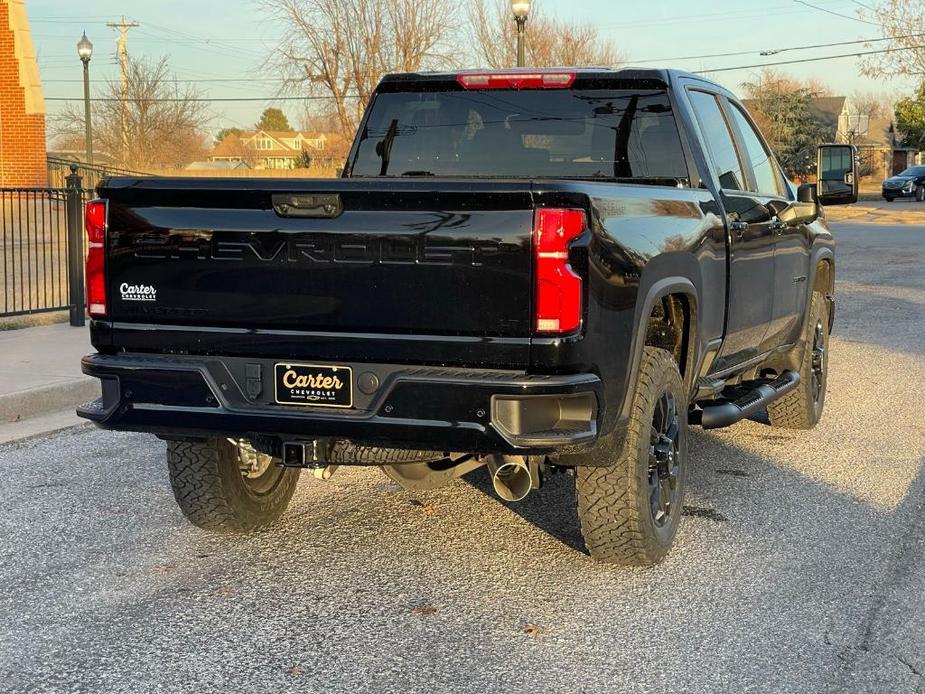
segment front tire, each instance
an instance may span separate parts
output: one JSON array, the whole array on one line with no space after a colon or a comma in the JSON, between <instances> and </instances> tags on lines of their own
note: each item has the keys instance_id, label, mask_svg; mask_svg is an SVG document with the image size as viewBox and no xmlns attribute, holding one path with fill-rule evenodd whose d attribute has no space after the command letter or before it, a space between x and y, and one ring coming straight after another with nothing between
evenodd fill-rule
<instances>
[{"instance_id":1,"label":"front tire","mask_svg":"<svg viewBox=\"0 0 925 694\"><path fill-rule=\"evenodd\" d=\"M828 330L828 307L824 295L820 292L813 292L811 301L810 313L804 333L803 355L799 372L801 380L797 388L768 405L768 414L771 425L776 427L805 430L814 428L821 418L824 406L827 381L829 335Z\"/></svg>"},{"instance_id":2,"label":"front tire","mask_svg":"<svg viewBox=\"0 0 925 694\"><path fill-rule=\"evenodd\" d=\"M280 518L294 493L301 470L277 467L275 459L257 452L247 444L237 445L226 439L218 438L202 442L168 441L167 456L169 475L175 498L182 512L191 523L203 529L222 532L249 532L268 526Z\"/></svg>"},{"instance_id":3,"label":"front tire","mask_svg":"<svg viewBox=\"0 0 925 694\"><path fill-rule=\"evenodd\" d=\"M578 514L585 543L592 557L603 562L625 565L652 565L663 559L672 546L681 517L687 474L687 397L677 364L671 354L661 349L645 346L625 439L622 443L612 440L602 440L591 454L597 464L576 467L576 483Z\"/></svg>"},{"instance_id":4,"label":"front tire","mask_svg":"<svg viewBox=\"0 0 925 694\"><path fill-rule=\"evenodd\" d=\"M915 193L915 199L917 202L921 202L925 201L925 186L917 186Z\"/></svg>"}]
</instances>

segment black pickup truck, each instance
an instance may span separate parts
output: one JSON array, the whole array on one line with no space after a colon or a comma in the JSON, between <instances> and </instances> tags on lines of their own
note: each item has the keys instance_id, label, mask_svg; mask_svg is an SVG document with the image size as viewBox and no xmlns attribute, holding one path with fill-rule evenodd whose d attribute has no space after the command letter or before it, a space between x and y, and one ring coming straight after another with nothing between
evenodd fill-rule
<instances>
[{"instance_id":1,"label":"black pickup truck","mask_svg":"<svg viewBox=\"0 0 925 694\"><path fill-rule=\"evenodd\" d=\"M388 75L370 101L340 179L108 178L87 208L87 284L93 354L83 359L83 372L101 379L102 397L77 411L104 428L154 433L167 441L167 461L177 502L192 523L214 530L248 531L267 525L283 514L302 468L326 479L340 465L376 466L409 490L429 490L485 465L501 498L518 501L552 474L565 472L575 480L579 520L590 555L606 562L652 564L667 554L679 525L688 470L687 426L723 427L767 409L771 425L809 430L820 419L825 395L828 339L833 317L834 244L820 205L856 201L856 163L851 146L822 146L819 156L820 183L793 187L738 99L715 82L670 70L568 69Z\"/></svg>"}]
</instances>

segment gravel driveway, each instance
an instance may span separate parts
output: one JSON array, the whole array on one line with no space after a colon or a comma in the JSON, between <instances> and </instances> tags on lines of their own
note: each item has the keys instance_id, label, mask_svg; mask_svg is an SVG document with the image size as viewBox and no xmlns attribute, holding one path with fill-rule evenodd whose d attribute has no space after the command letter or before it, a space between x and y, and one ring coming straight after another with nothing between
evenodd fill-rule
<instances>
[{"instance_id":1,"label":"gravel driveway","mask_svg":"<svg viewBox=\"0 0 925 694\"><path fill-rule=\"evenodd\" d=\"M925 414L925 228L838 224L838 303L826 416L813 433L793 433L751 421L711 434L694 429L688 506L678 545L664 564L645 571L592 564L581 547L569 477L561 476L519 505L504 505L493 497L483 471L435 493L402 492L377 471L342 469L327 483L305 475L282 525L249 537L209 535L186 524L173 502L164 465L164 444L151 436L109 433L82 426L58 434L0 446L0 689L6 692L363 692L710 692L925 691Z\"/></svg>"}]
</instances>

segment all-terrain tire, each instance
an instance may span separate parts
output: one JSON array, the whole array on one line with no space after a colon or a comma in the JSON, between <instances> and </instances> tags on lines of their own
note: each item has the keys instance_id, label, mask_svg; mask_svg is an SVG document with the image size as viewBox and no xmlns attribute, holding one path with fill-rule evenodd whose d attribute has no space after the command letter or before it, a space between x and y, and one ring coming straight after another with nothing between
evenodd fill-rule
<instances>
[{"instance_id":1,"label":"all-terrain tire","mask_svg":"<svg viewBox=\"0 0 925 694\"><path fill-rule=\"evenodd\" d=\"M827 380L829 335L828 306L825 298L821 292L814 292L811 299L810 312L804 333L802 358L799 372L801 380L797 388L768 405L768 414L771 425L776 427L805 430L812 429L821 419L824 406Z\"/></svg>"},{"instance_id":2,"label":"all-terrain tire","mask_svg":"<svg viewBox=\"0 0 925 694\"><path fill-rule=\"evenodd\" d=\"M676 534L682 511L687 472L687 396L677 364L669 351L645 346L636 390L633 394L629 424L624 441L604 440L588 455L595 456L597 465L577 466L575 472L578 514L585 543L592 557L603 562L625 565L652 565L661 560L670 550ZM670 512L661 526L654 517L650 494L650 463L655 412L665 394L671 394L677 410L677 440L679 473L676 482L676 494L672 499Z\"/></svg>"},{"instance_id":3,"label":"all-terrain tire","mask_svg":"<svg viewBox=\"0 0 925 694\"><path fill-rule=\"evenodd\" d=\"M279 467L271 463L258 477L251 479L242 474L237 447L226 439L219 438L202 442L168 441L167 454L169 474L175 498L182 512L191 523L203 529L222 532L250 532L267 526L279 519L292 497L301 471L297 469Z\"/></svg>"}]
</instances>

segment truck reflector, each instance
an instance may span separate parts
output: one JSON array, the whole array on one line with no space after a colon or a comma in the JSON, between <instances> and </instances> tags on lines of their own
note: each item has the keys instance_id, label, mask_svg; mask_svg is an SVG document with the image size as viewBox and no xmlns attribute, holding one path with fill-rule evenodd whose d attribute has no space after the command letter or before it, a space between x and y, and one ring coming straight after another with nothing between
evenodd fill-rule
<instances>
[{"instance_id":1,"label":"truck reflector","mask_svg":"<svg viewBox=\"0 0 925 694\"><path fill-rule=\"evenodd\" d=\"M104 317L107 312L107 305L105 271L105 240L107 221L107 206L105 200L95 200L87 203L85 211L85 226L88 243L85 274L87 310L91 317Z\"/></svg>"},{"instance_id":2,"label":"truck reflector","mask_svg":"<svg viewBox=\"0 0 925 694\"><path fill-rule=\"evenodd\" d=\"M570 242L582 234L585 228L585 212L580 209L540 208L536 210L533 241L534 249L536 285L535 290L535 329L537 333L552 334L563 334L575 331L581 325L582 309L582 281L569 264L568 246Z\"/></svg>"},{"instance_id":3,"label":"truck reflector","mask_svg":"<svg viewBox=\"0 0 925 694\"><path fill-rule=\"evenodd\" d=\"M576 74L572 72L535 72L513 73L500 72L498 73L463 73L457 75L457 82L465 89L531 89L554 88L569 88L575 80Z\"/></svg>"}]
</instances>

